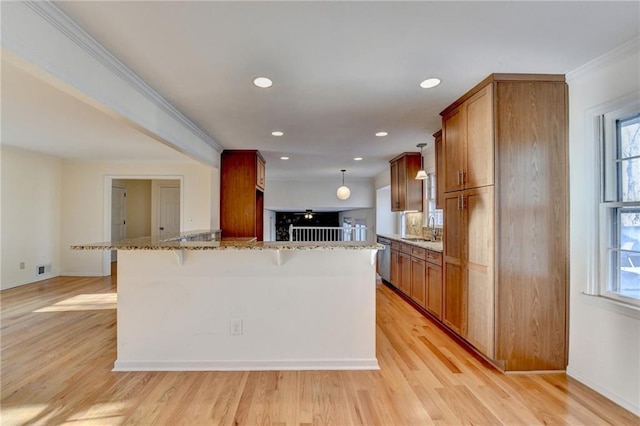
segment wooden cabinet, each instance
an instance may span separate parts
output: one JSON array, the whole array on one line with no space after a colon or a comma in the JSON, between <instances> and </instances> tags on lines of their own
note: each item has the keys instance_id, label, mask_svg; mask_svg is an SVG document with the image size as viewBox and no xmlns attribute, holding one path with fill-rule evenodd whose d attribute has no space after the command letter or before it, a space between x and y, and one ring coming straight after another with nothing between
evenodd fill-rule
<instances>
[{"instance_id":1,"label":"wooden cabinet","mask_svg":"<svg viewBox=\"0 0 640 426\"><path fill-rule=\"evenodd\" d=\"M448 226L455 229L445 231L445 297L444 322L486 355L493 358L494 339L493 332L494 325L493 308L494 287L493 266L493 210L494 206L493 187L487 186L482 188L446 194L445 214Z\"/></svg>"},{"instance_id":2,"label":"wooden cabinet","mask_svg":"<svg viewBox=\"0 0 640 426\"><path fill-rule=\"evenodd\" d=\"M489 185L493 184L494 178L493 164L494 160L493 139L493 85L487 85L460 104L443 112L443 137L446 142L444 146L444 179L440 179L444 184L444 191L448 192Z\"/></svg>"},{"instance_id":3,"label":"wooden cabinet","mask_svg":"<svg viewBox=\"0 0 640 426\"><path fill-rule=\"evenodd\" d=\"M443 287L442 266L427 262L426 265L426 310L438 319L442 321Z\"/></svg>"},{"instance_id":4,"label":"wooden cabinet","mask_svg":"<svg viewBox=\"0 0 640 426\"><path fill-rule=\"evenodd\" d=\"M410 296L411 292L411 256L406 253L400 252L399 255L400 270L399 285L398 287L405 295Z\"/></svg>"},{"instance_id":5,"label":"wooden cabinet","mask_svg":"<svg viewBox=\"0 0 640 426\"><path fill-rule=\"evenodd\" d=\"M445 183L443 257L444 291L443 322L504 371L565 370L567 361L568 221L567 162L567 86L562 75L527 75L493 74L443 111L444 179Z\"/></svg>"},{"instance_id":6,"label":"wooden cabinet","mask_svg":"<svg viewBox=\"0 0 640 426\"><path fill-rule=\"evenodd\" d=\"M260 242L263 238L264 183L265 161L257 150L224 150L221 156L220 189L220 221L223 237L256 237Z\"/></svg>"},{"instance_id":7,"label":"wooden cabinet","mask_svg":"<svg viewBox=\"0 0 640 426\"><path fill-rule=\"evenodd\" d=\"M444 204L444 156L442 140L442 130L440 130L433 134L434 140L435 164L436 188L436 209L442 209Z\"/></svg>"},{"instance_id":8,"label":"wooden cabinet","mask_svg":"<svg viewBox=\"0 0 640 426\"><path fill-rule=\"evenodd\" d=\"M264 159L260 155L256 155L256 187L264 191L265 187L265 177L266 167Z\"/></svg>"},{"instance_id":9,"label":"wooden cabinet","mask_svg":"<svg viewBox=\"0 0 640 426\"><path fill-rule=\"evenodd\" d=\"M422 205L424 194L423 184L421 180L416 180L415 177L421 166L421 153L406 152L396 157L390 161L391 185L391 211L422 211Z\"/></svg>"},{"instance_id":10,"label":"wooden cabinet","mask_svg":"<svg viewBox=\"0 0 640 426\"><path fill-rule=\"evenodd\" d=\"M415 257L411 257L411 285L410 298L423 308L426 308L427 300L426 264L425 260Z\"/></svg>"}]
</instances>

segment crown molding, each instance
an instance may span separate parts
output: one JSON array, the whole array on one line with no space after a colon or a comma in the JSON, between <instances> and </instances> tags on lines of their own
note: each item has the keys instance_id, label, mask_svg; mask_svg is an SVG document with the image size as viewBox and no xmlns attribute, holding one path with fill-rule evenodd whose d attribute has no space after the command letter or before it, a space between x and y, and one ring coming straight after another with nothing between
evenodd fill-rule
<instances>
[{"instance_id":1,"label":"crown molding","mask_svg":"<svg viewBox=\"0 0 640 426\"><path fill-rule=\"evenodd\" d=\"M607 65L611 62L621 57L624 57L631 54L637 54L640 49L640 36L636 36L621 45L566 74L566 78L568 82L576 79L595 70L599 69Z\"/></svg>"},{"instance_id":2,"label":"crown molding","mask_svg":"<svg viewBox=\"0 0 640 426\"><path fill-rule=\"evenodd\" d=\"M125 65L99 43L51 2L52 1L25 1L24 4L48 22L57 30L88 54L97 60L111 72L176 120L198 138L202 140L218 152L222 152L223 147L214 140L186 117Z\"/></svg>"}]
</instances>

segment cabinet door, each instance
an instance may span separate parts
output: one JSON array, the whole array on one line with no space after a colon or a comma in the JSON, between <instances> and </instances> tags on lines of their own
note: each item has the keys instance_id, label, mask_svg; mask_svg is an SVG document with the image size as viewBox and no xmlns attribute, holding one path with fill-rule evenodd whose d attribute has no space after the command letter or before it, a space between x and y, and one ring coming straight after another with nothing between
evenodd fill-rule
<instances>
[{"instance_id":1,"label":"cabinet door","mask_svg":"<svg viewBox=\"0 0 640 426\"><path fill-rule=\"evenodd\" d=\"M416 303L424 308L426 307L426 261L413 257L411 259L411 297Z\"/></svg>"},{"instance_id":2,"label":"cabinet door","mask_svg":"<svg viewBox=\"0 0 640 426\"><path fill-rule=\"evenodd\" d=\"M398 200L398 210L401 211L406 210L407 196L406 192L407 190L407 169L406 158L403 157L397 161L397 182L398 190L397 194Z\"/></svg>"},{"instance_id":3,"label":"cabinet door","mask_svg":"<svg viewBox=\"0 0 640 426\"><path fill-rule=\"evenodd\" d=\"M493 222L494 204L493 186L465 191L465 208L467 227L467 243L466 266L468 303L467 310L467 324L466 339L491 359L494 355L494 320L495 316L494 307L494 226Z\"/></svg>"},{"instance_id":4,"label":"cabinet door","mask_svg":"<svg viewBox=\"0 0 640 426\"><path fill-rule=\"evenodd\" d=\"M426 276L427 300L426 309L440 320L442 320L442 300L443 290L442 267L427 263L426 264Z\"/></svg>"},{"instance_id":5,"label":"cabinet door","mask_svg":"<svg viewBox=\"0 0 640 426\"><path fill-rule=\"evenodd\" d=\"M444 192L451 192L463 189L462 174L465 168L465 159L466 155L465 142L466 137L465 133L466 127L464 103L443 118L444 171L444 176L440 180L444 185Z\"/></svg>"},{"instance_id":6,"label":"cabinet door","mask_svg":"<svg viewBox=\"0 0 640 426\"><path fill-rule=\"evenodd\" d=\"M393 161L390 166L391 182L391 211L400 211L400 199L399 194L400 190L399 185L399 166L397 161Z\"/></svg>"},{"instance_id":7,"label":"cabinet door","mask_svg":"<svg viewBox=\"0 0 640 426\"><path fill-rule=\"evenodd\" d=\"M465 188L472 188L490 185L494 184L494 142L493 109L493 84L490 84L465 102L466 110L466 168L463 174Z\"/></svg>"},{"instance_id":8,"label":"cabinet door","mask_svg":"<svg viewBox=\"0 0 640 426\"><path fill-rule=\"evenodd\" d=\"M434 149L435 151L435 165L436 187L436 209L443 209L444 199L444 156L442 140L442 136L441 132L437 133L436 132Z\"/></svg>"},{"instance_id":9,"label":"cabinet door","mask_svg":"<svg viewBox=\"0 0 640 426\"><path fill-rule=\"evenodd\" d=\"M265 187L265 172L266 174L265 166L265 162L258 156L256 156L256 186L264 191Z\"/></svg>"},{"instance_id":10,"label":"cabinet door","mask_svg":"<svg viewBox=\"0 0 640 426\"><path fill-rule=\"evenodd\" d=\"M399 288L405 295L410 296L411 292L411 256L404 253L399 253L400 265L400 276L399 278L400 284Z\"/></svg>"},{"instance_id":11,"label":"cabinet door","mask_svg":"<svg viewBox=\"0 0 640 426\"><path fill-rule=\"evenodd\" d=\"M444 270L444 295L443 322L458 334L464 336L466 313L466 281L464 263L466 240L466 232L464 212L461 208L461 202L462 192L455 192L445 194L444 218L446 225L444 229L444 252L443 256Z\"/></svg>"},{"instance_id":12,"label":"cabinet door","mask_svg":"<svg viewBox=\"0 0 640 426\"><path fill-rule=\"evenodd\" d=\"M390 283L396 287L400 287L400 267L401 269L400 262L399 253L396 249L391 251L390 268Z\"/></svg>"}]
</instances>

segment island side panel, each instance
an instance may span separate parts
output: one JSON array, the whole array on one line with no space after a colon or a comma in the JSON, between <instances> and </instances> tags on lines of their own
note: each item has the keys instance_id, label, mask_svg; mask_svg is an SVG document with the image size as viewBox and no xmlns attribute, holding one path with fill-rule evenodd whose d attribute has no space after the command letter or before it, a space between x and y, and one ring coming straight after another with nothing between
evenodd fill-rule
<instances>
[{"instance_id":1,"label":"island side panel","mask_svg":"<svg viewBox=\"0 0 640 426\"><path fill-rule=\"evenodd\" d=\"M249 370L378 369L375 353L375 267L372 263L373 249L351 250L339 249L288 251L263 250L184 250L182 266L173 250L123 250L118 253L118 353L114 371L189 370ZM242 335L231 335L233 321L242 321Z\"/></svg>"}]
</instances>

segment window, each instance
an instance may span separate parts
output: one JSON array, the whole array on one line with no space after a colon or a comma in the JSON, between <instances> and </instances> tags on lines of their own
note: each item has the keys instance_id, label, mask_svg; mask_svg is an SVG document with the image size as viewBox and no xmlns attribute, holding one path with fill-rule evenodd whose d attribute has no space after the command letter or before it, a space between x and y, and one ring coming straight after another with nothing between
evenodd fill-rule
<instances>
[{"instance_id":1,"label":"window","mask_svg":"<svg viewBox=\"0 0 640 426\"><path fill-rule=\"evenodd\" d=\"M434 172L428 173L428 177L425 181L426 187L427 209L427 225L431 215L435 218L435 224L438 228L443 226L443 213L442 209L436 209L436 177Z\"/></svg>"},{"instance_id":2,"label":"window","mask_svg":"<svg viewBox=\"0 0 640 426\"><path fill-rule=\"evenodd\" d=\"M615 113L606 114L601 117L602 153L603 164L602 171L602 193L601 212L604 219L602 223L603 249L604 262L606 266L606 274L600 290L601 295L640 305L640 111L630 114L620 111Z\"/></svg>"}]
</instances>

